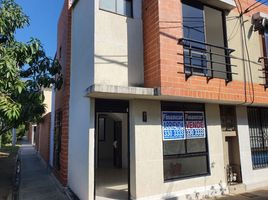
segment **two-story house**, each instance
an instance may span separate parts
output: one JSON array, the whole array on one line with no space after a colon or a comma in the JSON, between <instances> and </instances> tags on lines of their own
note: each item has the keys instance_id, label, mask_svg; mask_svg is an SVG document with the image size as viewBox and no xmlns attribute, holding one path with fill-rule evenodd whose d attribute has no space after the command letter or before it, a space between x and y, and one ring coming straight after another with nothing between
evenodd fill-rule
<instances>
[{"instance_id":1,"label":"two-story house","mask_svg":"<svg viewBox=\"0 0 268 200\"><path fill-rule=\"evenodd\" d=\"M199 199L203 197L226 194L235 190L248 190L268 185L268 72L267 68L268 28L268 7L253 0L84 0L66 1L59 27L58 55L65 60L65 80L61 105L54 118L61 122L53 135L58 135L54 142L61 141L56 154L58 161L54 162L60 175L62 182L70 188L77 197L84 200L89 199Z\"/></svg>"}]
</instances>

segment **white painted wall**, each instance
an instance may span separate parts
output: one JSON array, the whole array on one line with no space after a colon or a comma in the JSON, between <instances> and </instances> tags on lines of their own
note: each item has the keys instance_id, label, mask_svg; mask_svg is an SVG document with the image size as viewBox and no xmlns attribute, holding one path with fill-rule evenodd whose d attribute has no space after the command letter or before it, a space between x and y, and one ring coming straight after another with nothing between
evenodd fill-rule
<instances>
[{"instance_id":1,"label":"white painted wall","mask_svg":"<svg viewBox=\"0 0 268 200\"><path fill-rule=\"evenodd\" d=\"M70 104L69 113L69 140L68 163L68 185L77 196L82 200L93 199L94 167L94 105L94 99L89 99L85 96L87 87L94 82L93 72L94 72L94 13L94 1L83 0L79 0L73 9L72 24L72 41L71 72Z\"/></svg>"},{"instance_id":2,"label":"white painted wall","mask_svg":"<svg viewBox=\"0 0 268 200\"><path fill-rule=\"evenodd\" d=\"M175 181L164 182L163 171L163 159L161 121L161 107L159 101L133 100L130 103L130 152L131 164L130 168L131 172L131 194L134 199L165 199L175 197L179 197L180 199L195 198L195 192L200 192L200 195L220 195L220 190L226 187L223 153L223 145L220 121L219 105L206 104L206 115L208 136L209 152L211 171L211 175L208 176L186 179ZM143 110L147 112L148 119L147 123L142 122L142 114Z\"/></svg>"},{"instance_id":3,"label":"white painted wall","mask_svg":"<svg viewBox=\"0 0 268 200\"><path fill-rule=\"evenodd\" d=\"M143 36L141 12L142 0L135 0L133 3L133 18L130 18L109 12L105 11L99 9L99 1L96 1L95 10L96 8L95 29L95 84L117 85L124 86L142 86L144 82L143 77Z\"/></svg>"},{"instance_id":4,"label":"white painted wall","mask_svg":"<svg viewBox=\"0 0 268 200\"><path fill-rule=\"evenodd\" d=\"M247 187L247 189L254 189L258 187L268 186L268 168L253 170L252 164L250 143L249 130L247 112L247 107L245 106L238 106L236 110L237 114L238 131L240 148L241 165L243 182Z\"/></svg>"}]
</instances>

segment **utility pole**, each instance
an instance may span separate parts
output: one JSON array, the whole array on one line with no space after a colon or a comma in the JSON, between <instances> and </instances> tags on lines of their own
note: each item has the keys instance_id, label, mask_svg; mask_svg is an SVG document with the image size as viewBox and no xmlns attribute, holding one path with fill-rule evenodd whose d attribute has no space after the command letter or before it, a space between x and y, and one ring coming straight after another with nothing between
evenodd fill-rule
<instances>
[{"instance_id":1,"label":"utility pole","mask_svg":"<svg viewBox=\"0 0 268 200\"><path fill-rule=\"evenodd\" d=\"M17 141L16 133L16 129L14 127L12 130L12 146L15 146Z\"/></svg>"}]
</instances>

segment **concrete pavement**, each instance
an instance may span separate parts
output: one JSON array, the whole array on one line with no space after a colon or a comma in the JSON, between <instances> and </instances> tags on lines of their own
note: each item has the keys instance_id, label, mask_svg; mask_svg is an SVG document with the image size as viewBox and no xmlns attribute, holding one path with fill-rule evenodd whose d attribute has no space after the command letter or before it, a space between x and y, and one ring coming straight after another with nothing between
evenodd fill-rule
<instances>
[{"instance_id":1,"label":"concrete pavement","mask_svg":"<svg viewBox=\"0 0 268 200\"><path fill-rule=\"evenodd\" d=\"M37 154L33 146L28 144L23 143L20 149L21 163L21 179L19 193L19 199L22 200L68 200L67 196L61 190L45 165L40 159Z\"/></svg>"},{"instance_id":2,"label":"concrete pavement","mask_svg":"<svg viewBox=\"0 0 268 200\"><path fill-rule=\"evenodd\" d=\"M229 195L225 197L219 198L217 199L222 200L268 200L268 188L261 188L261 189L253 191L250 191L243 193L235 195Z\"/></svg>"}]
</instances>

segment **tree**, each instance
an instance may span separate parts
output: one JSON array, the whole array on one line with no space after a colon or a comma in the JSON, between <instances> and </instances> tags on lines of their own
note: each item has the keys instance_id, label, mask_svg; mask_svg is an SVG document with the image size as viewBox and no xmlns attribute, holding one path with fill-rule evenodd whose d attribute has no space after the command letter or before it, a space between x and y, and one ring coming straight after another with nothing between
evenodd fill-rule
<instances>
[{"instance_id":1,"label":"tree","mask_svg":"<svg viewBox=\"0 0 268 200\"><path fill-rule=\"evenodd\" d=\"M29 25L29 18L23 12L21 7L12 0L0 0L0 136L12 128L16 128L21 124L25 124L38 121L42 116L45 111L44 98L42 90L45 87L51 87L53 84L57 90L62 86L62 79L61 68L57 60L47 57L43 48L39 40L31 38L29 42L25 43L17 41L15 37L16 30L24 28Z\"/></svg>"}]
</instances>

